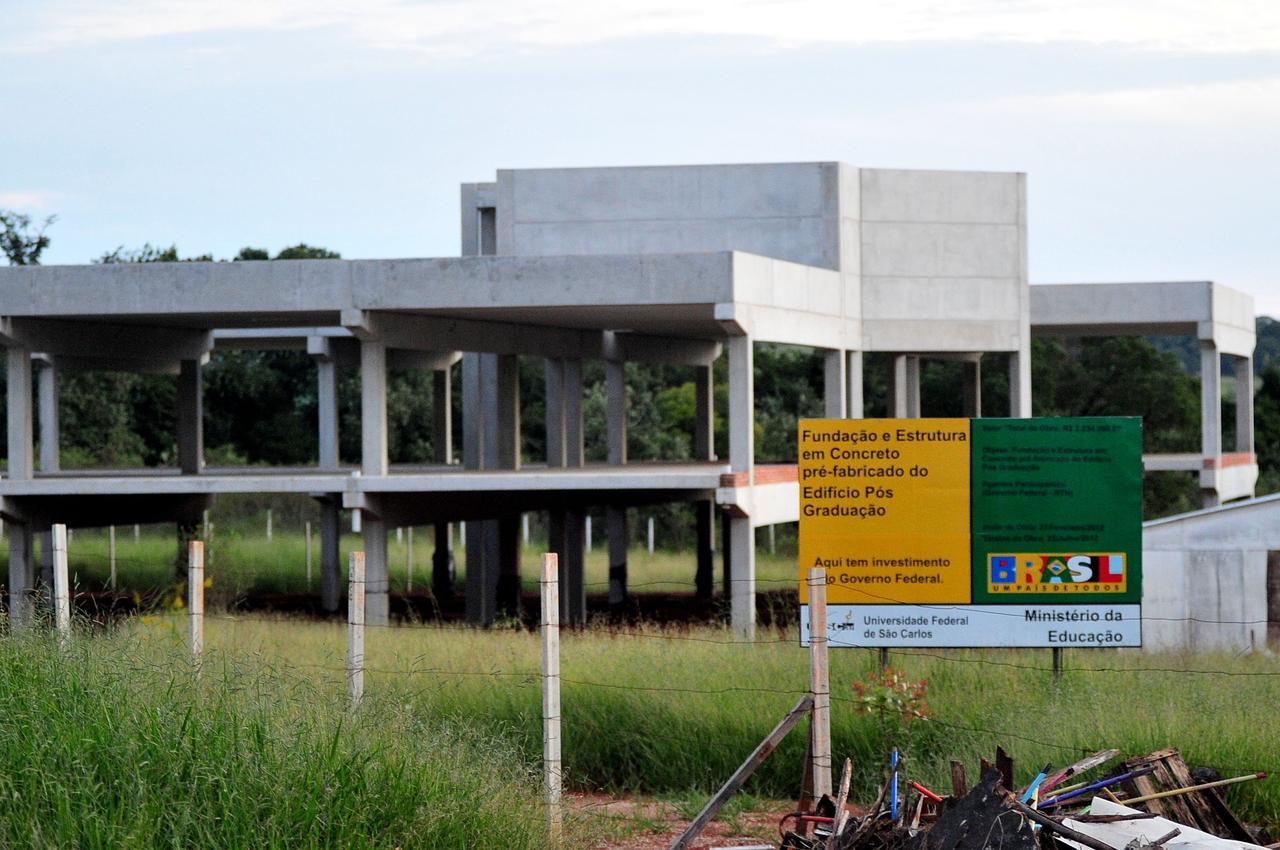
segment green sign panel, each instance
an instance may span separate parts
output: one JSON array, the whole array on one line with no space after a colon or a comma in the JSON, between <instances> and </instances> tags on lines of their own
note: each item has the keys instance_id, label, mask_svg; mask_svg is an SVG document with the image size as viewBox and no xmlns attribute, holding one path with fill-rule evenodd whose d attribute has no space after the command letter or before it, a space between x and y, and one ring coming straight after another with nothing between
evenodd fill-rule
<instances>
[{"instance_id":1,"label":"green sign panel","mask_svg":"<svg viewBox=\"0 0 1280 850\"><path fill-rule=\"evenodd\" d=\"M1141 554L1142 440L1140 418L977 419L972 421L971 476L973 603L1139 604L1141 597Z\"/></svg>"}]
</instances>

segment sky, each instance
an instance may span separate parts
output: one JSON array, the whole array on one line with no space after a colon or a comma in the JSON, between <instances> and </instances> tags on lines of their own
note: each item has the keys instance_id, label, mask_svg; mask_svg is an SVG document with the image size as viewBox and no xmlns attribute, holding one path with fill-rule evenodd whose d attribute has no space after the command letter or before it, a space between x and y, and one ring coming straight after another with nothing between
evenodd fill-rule
<instances>
[{"instance_id":1,"label":"sky","mask_svg":"<svg viewBox=\"0 0 1280 850\"><path fill-rule=\"evenodd\" d=\"M1031 281L1215 280L1253 293L1259 313L1280 316L1280 0L898 0L872 3L859 0L362 0L0 0L0 70L8 102L0 120L0 207L56 220L45 263L84 263L117 247L176 244L181 253L231 257L244 245L276 250L305 240L351 258L449 256L459 254L458 183L493 179L497 168L649 164L841 160L857 166L1022 171L1028 174Z\"/></svg>"}]
</instances>

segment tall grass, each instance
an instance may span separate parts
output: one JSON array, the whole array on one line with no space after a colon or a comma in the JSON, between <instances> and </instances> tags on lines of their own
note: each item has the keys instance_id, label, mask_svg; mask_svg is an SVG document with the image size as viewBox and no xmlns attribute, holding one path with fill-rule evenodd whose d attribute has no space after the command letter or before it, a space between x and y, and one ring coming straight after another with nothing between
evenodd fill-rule
<instances>
[{"instance_id":1,"label":"tall grass","mask_svg":"<svg viewBox=\"0 0 1280 850\"><path fill-rule=\"evenodd\" d=\"M961 759L975 775L980 757L992 760L998 743L1015 756L1019 781L1028 781L1045 762L1062 765L1087 752L1113 746L1136 755L1170 745L1180 746L1189 764L1214 766L1226 775L1280 767L1280 660L1264 656L1150 655L1113 650L1067 651L1064 679L1053 684L1048 651L894 652L893 665L914 680L926 679L931 719L909 723L858 713L851 684L875 670L877 659L872 651L838 650L832 652L832 735L836 758L851 757L855 766L855 793L865 799L873 795L890 745L903 750L911 777L944 790L949 787L949 759ZM771 634L744 646L722 629L670 630L648 628L621 633L565 633L562 647L565 766L568 780L578 787L680 795L711 790L724 780L807 688L807 654L790 635ZM532 761L541 752L538 636L522 631L472 631L447 627L372 629L368 641L369 689L414 715L479 726L509 742ZM340 676L344 633L335 625L244 618L217 622L210 639L231 657L272 658L326 676ZM797 730L750 780L749 792L787 798L797 793L802 767L804 734ZM1229 794L1245 817L1280 825L1280 779L1237 786Z\"/></svg>"},{"instance_id":2,"label":"tall grass","mask_svg":"<svg viewBox=\"0 0 1280 850\"><path fill-rule=\"evenodd\" d=\"M353 717L333 683L269 665L264 657L212 653L199 679L168 632L143 627L80 640L64 654L44 638L0 640L0 845L7 847L265 847L542 848L542 817L528 759L507 744L466 725L411 711L373 695Z\"/></svg>"},{"instance_id":3,"label":"tall grass","mask_svg":"<svg viewBox=\"0 0 1280 850\"><path fill-rule=\"evenodd\" d=\"M344 629L340 624L211 614L207 627L208 655L198 681L184 654L182 616L131 619L105 633L79 632L71 650L61 653L46 639L0 639L0 843L4 846L539 847L541 836L536 771L541 745L538 637L526 631L414 627L375 628L368 635L366 701L353 716L344 705ZM890 745L903 750L907 776L945 791L950 758L963 760L972 772L1000 743L1015 757L1018 782L1025 782L1046 762L1063 765L1084 752L1113 746L1134 754L1176 744L1190 764L1215 766L1226 775L1276 768L1280 757L1280 661L1273 657L1163 656L1114 651L1068 651L1065 677L1054 685L1047 651L894 653L894 666L913 679L926 679L931 719L909 723L857 712L849 685L871 673L877 661L870 651L840 650L831 653L834 755L855 763L854 799L871 799ZM753 644L738 644L726 629L636 629L624 632L565 633L563 641L563 729L566 775L571 787L691 797L707 793L725 779L807 687L807 654L790 634L766 634ZM804 735L797 729L749 781L746 791L760 796L793 797L801 777ZM1270 780L1233 787L1228 799L1247 820L1280 825L1280 782Z\"/></svg>"}]
</instances>

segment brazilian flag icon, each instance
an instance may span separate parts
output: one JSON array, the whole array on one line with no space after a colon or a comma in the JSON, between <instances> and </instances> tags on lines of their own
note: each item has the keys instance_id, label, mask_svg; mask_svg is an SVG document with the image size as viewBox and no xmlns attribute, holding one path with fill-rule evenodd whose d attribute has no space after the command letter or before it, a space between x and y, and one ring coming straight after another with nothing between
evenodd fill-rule
<instances>
[{"instance_id":1,"label":"brazilian flag icon","mask_svg":"<svg viewBox=\"0 0 1280 850\"><path fill-rule=\"evenodd\" d=\"M1012 584L1016 582L1016 557L1007 555L994 555L989 558L990 581L994 584Z\"/></svg>"}]
</instances>

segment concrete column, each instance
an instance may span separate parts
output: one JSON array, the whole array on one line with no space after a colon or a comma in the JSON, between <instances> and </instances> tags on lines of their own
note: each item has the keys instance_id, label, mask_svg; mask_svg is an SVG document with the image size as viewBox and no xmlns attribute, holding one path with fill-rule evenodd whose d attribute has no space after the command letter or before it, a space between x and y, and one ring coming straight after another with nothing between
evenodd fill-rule
<instances>
[{"instance_id":1,"label":"concrete column","mask_svg":"<svg viewBox=\"0 0 1280 850\"><path fill-rule=\"evenodd\" d=\"M566 511L564 525L565 557L560 560L561 609L564 621L580 625L585 624L587 612L585 574L585 513L580 510Z\"/></svg>"},{"instance_id":2,"label":"concrete column","mask_svg":"<svg viewBox=\"0 0 1280 850\"><path fill-rule=\"evenodd\" d=\"M389 621L389 588L387 554L387 528L382 518L366 512L362 520L362 535L365 558L366 581L365 612L366 624L377 626L386 625Z\"/></svg>"},{"instance_id":3,"label":"concrete column","mask_svg":"<svg viewBox=\"0 0 1280 850\"><path fill-rule=\"evenodd\" d=\"M477 353L464 353L462 361L463 447L463 464L466 469L482 469L484 464L484 424L481 406L481 355Z\"/></svg>"},{"instance_id":4,"label":"concrete column","mask_svg":"<svg viewBox=\"0 0 1280 850\"><path fill-rule=\"evenodd\" d=\"M1009 384L1010 416L1014 418L1030 418L1032 413L1031 374L1031 357L1029 340L1021 350L1010 353L1009 367L1010 371Z\"/></svg>"},{"instance_id":5,"label":"concrete column","mask_svg":"<svg viewBox=\"0 0 1280 850\"><path fill-rule=\"evenodd\" d=\"M1214 340L1200 340L1201 358L1201 399L1202 455L1207 459L1215 459L1220 457L1222 452L1221 391L1221 365L1219 353ZM1201 490L1203 507L1214 507L1222 503L1217 490L1205 488Z\"/></svg>"},{"instance_id":6,"label":"concrete column","mask_svg":"<svg viewBox=\"0 0 1280 850\"><path fill-rule=\"evenodd\" d=\"M862 351L847 351L846 356L846 418L862 418L864 414L863 371L863 362Z\"/></svg>"},{"instance_id":7,"label":"concrete column","mask_svg":"<svg viewBox=\"0 0 1280 850\"><path fill-rule=\"evenodd\" d=\"M892 416L896 418L918 418L920 414L920 358L914 355L896 354L892 356L892 370L890 378Z\"/></svg>"},{"instance_id":8,"label":"concrete column","mask_svg":"<svg viewBox=\"0 0 1280 850\"><path fill-rule=\"evenodd\" d=\"M497 452L496 456L497 468L512 470L518 470L521 466L521 431L518 359L516 355L494 355L494 373L497 414L496 420Z\"/></svg>"},{"instance_id":9,"label":"concrete column","mask_svg":"<svg viewBox=\"0 0 1280 850\"><path fill-rule=\"evenodd\" d=\"M437 521L434 525L435 535L435 547L432 558L432 593L437 599L442 600L450 599L453 594L454 573L452 553L450 543L449 523Z\"/></svg>"},{"instance_id":10,"label":"concrete column","mask_svg":"<svg viewBox=\"0 0 1280 850\"><path fill-rule=\"evenodd\" d=\"M1222 453L1221 424L1221 367L1219 354L1215 342L1208 340L1200 340L1201 358L1201 392L1202 454L1207 457L1217 457Z\"/></svg>"},{"instance_id":11,"label":"concrete column","mask_svg":"<svg viewBox=\"0 0 1280 850\"><path fill-rule=\"evenodd\" d=\"M385 476L388 471L388 433L386 411L387 370L386 365L386 346L381 340L360 340L360 351L362 461L361 470L364 476ZM366 600L377 594L377 567L370 563L370 553L366 548ZM385 529L379 521L380 533L385 534ZM366 604L366 611L371 612L372 608ZM385 558L382 571L385 578Z\"/></svg>"},{"instance_id":12,"label":"concrete column","mask_svg":"<svg viewBox=\"0 0 1280 850\"><path fill-rule=\"evenodd\" d=\"M748 483L753 483L754 443L754 403L752 339L748 336L733 336L728 338L729 374L729 458L732 471L748 473Z\"/></svg>"},{"instance_id":13,"label":"concrete column","mask_svg":"<svg viewBox=\"0 0 1280 850\"><path fill-rule=\"evenodd\" d=\"M695 580L697 598L710 599L714 591L714 530L715 504L713 500L703 500L694 503L696 531L696 553L697 563Z\"/></svg>"},{"instance_id":14,"label":"concrete column","mask_svg":"<svg viewBox=\"0 0 1280 850\"><path fill-rule=\"evenodd\" d=\"M452 414L452 376L449 368L433 371L433 435L434 461L439 464L449 465L453 463Z\"/></svg>"},{"instance_id":15,"label":"concrete column","mask_svg":"<svg viewBox=\"0 0 1280 850\"><path fill-rule=\"evenodd\" d=\"M728 339L729 369L729 445L731 470L736 473L746 473L747 484L754 484L754 421L753 344L750 336L733 336ZM726 516L726 579L729 585L728 594L731 600L731 617L733 629L741 638L754 636L755 620L754 588L755 584L755 563L751 524L749 518Z\"/></svg>"},{"instance_id":16,"label":"concrete column","mask_svg":"<svg viewBox=\"0 0 1280 850\"><path fill-rule=\"evenodd\" d=\"M341 585L340 570L340 522L341 498L340 494L331 494L318 500L321 508L320 527L320 557L321 607L326 612L332 613L338 611Z\"/></svg>"},{"instance_id":17,"label":"concrete column","mask_svg":"<svg viewBox=\"0 0 1280 850\"><path fill-rule=\"evenodd\" d=\"M497 529L498 559L499 567L496 588L496 610L508 617L519 618L521 610L520 552L521 551L520 518L518 514L505 515L496 521Z\"/></svg>"},{"instance_id":18,"label":"concrete column","mask_svg":"<svg viewBox=\"0 0 1280 850\"><path fill-rule=\"evenodd\" d=\"M606 524L608 537L609 571L608 599L611 608L624 604L628 598L627 573L628 528L626 509L622 507L612 506L606 508Z\"/></svg>"},{"instance_id":19,"label":"concrete column","mask_svg":"<svg viewBox=\"0 0 1280 850\"><path fill-rule=\"evenodd\" d=\"M1252 357L1233 357L1233 361L1236 389L1236 404L1235 443L1237 452L1253 452L1255 447L1254 432L1254 400L1253 361Z\"/></svg>"},{"instance_id":20,"label":"concrete column","mask_svg":"<svg viewBox=\"0 0 1280 850\"><path fill-rule=\"evenodd\" d=\"M824 418L837 419L846 417L846 400L845 395L848 390L845 371L846 365L845 351L837 349L824 350L824 383L823 387L824 403Z\"/></svg>"},{"instance_id":21,"label":"concrete column","mask_svg":"<svg viewBox=\"0 0 1280 850\"><path fill-rule=\"evenodd\" d=\"M492 624L495 615L498 572L489 549L496 549L496 522L491 520L468 520L465 544L466 550L465 598L467 623L472 626L486 627Z\"/></svg>"},{"instance_id":22,"label":"concrete column","mask_svg":"<svg viewBox=\"0 0 1280 850\"><path fill-rule=\"evenodd\" d=\"M177 387L177 443L179 468L183 474L199 474L203 467L203 416L201 366L198 360L182 360L180 366Z\"/></svg>"},{"instance_id":23,"label":"concrete column","mask_svg":"<svg viewBox=\"0 0 1280 850\"><path fill-rule=\"evenodd\" d=\"M566 448L565 465L569 467L583 467L585 460L585 435L582 403L583 395L582 365L580 360L572 359L564 361L565 444Z\"/></svg>"},{"instance_id":24,"label":"concrete column","mask_svg":"<svg viewBox=\"0 0 1280 850\"><path fill-rule=\"evenodd\" d=\"M733 590L732 573L733 541L731 533L731 527L727 513L721 511L720 518L721 545L722 555L722 595L724 599L731 599Z\"/></svg>"},{"instance_id":25,"label":"concrete column","mask_svg":"<svg viewBox=\"0 0 1280 850\"><path fill-rule=\"evenodd\" d=\"M9 615L12 630L16 632L31 626L33 612L34 566L32 548L32 533L29 524L8 520L5 531L9 539L9 576L8 580L9 600ZM10 357L14 349L10 349Z\"/></svg>"},{"instance_id":26,"label":"concrete column","mask_svg":"<svg viewBox=\"0 0 1280 850\"><path fill-rule=\"evenodd\" d=\"M40 363L37 378L40 471L45 472L57 472L60 467L59 385L58 372L52 362L45 360Z\"/></svg>"},{"instance_id":27,"label":"concrete column","mask_svg":"<svg viewBox=\"0 0 1280 850\"><path fill-rule=\"evenodd\" d=\"M546 459L548 468L556 468L565 466L566 458L566 434L564 380L564 360L549 358L544 363L545 383L545 429Z\"/></svg>"},{"instance_id":28,"label":"concrete column","mask_svg":"<svg viewBox=\"0 0 1280 850\"><path fill-rule=\"evenodd\" d=\"M714 460L714 413L713 366L694 366L695 415L694 438L694 458L698 460Z\"/></svg>"},{"instance_id":29,"label":"concrete column","mask_svg":"<svg viewBox=\"0 0 1280 850\"><path fill-rule=\"evenodd\" d=\"M755 557L754 530L749 518L729 515L727 519L732 551L730 574L731 584L731 622L736 636L743 640L753 640L755 635Z\"/></svg>"},{"instance_id":30,"label":"concrete column","mask_svg":"<svg viewBox=\"0 0 1280 850\"><path fill-rule=\"evenodd\" d=\"M24 348L7 348L7 423L8 477L13 480L27 480L33 476L33 435L32 370L30 352Z\"/></svg>"},{"instance_id":31,"label":"concrete column","mask_svg":"<svg viewBox=\"0 0 1280 850\"><path fill-rule=\"evenodd\" d=\"M339 466L339 412L336 363L330 357L317 357L317 414L319 467L324 470L337 470Z\"/></svg>"},{"instance_id":32,"label":"concrete column","mask_svg":"<svg viewBox=\"0 0 1280 850\"><path fill-rule=\"evenodd\" d=\"M37 528L33 528L33 541L38 544L38 553L35 560L38 564L38 580L36 585L41 603L47 605L52 602L53 568L53 535L51 525L42 525Z\"/></svg>"},{"instance_id":33,"label":"concrete column","mask_svg":"<svg viewBox=\"0 0 1280 850\"><path fill-rule=\"evenodd\" d=\"M964 416L972 418L981 418L981 364L979 359L962 361L962 387Z\"/></svg>"},{"instance_id":34,"label":"concrete column","mask_svg":"<svg viewBox=\"0 0 1280 850\"><path fill-rule=\"evenodd\" d=\"M607 460L610 465L620 465L627 463L627 404L626 395L625 364L620 361L610 360L605 362Z\"/></svg>"}]
</instances>

